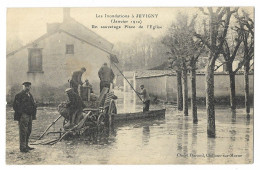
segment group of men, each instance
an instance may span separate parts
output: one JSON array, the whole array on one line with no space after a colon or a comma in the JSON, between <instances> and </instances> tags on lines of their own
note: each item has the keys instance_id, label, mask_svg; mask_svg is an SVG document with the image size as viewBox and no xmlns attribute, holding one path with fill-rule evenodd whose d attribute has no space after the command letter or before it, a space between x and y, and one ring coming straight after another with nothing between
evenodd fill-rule
<instances>
[{"instance_id":1,"label":"group of men","mask_svg":"<svg viewBox=\"0 0 260 170\"><path fill-rule=\"evenodd\" d=\"M98 75L100 79L100 93L104 87L106 87L110 88L110 84L113 83L114 77L115 77L114 73L112 69L108 67L107 63L104 63L100 69L99 68ZM79 94L78 88L83 85L82 78L83 73L86 72L86 68L84 67L77 71L73 72L72 75L71 79L69 80L70 84L70 88L72 88L75 93ZM87 79L85 82L88 83L89 83Z\"/></svg>"},{"instance_id":2,"label":"group of men","mask_svg":"<svg viewBox=\"0 0 260 170\"><path fill-rule=\"evenodd\" d=\"M15 112L14 115L14 120L17 121L19 125L20 151L25 153L29 151L35 149L28 145L29 138L32 130L32 120L36 120L36 113L37 109L36 104L30 91L31 87L31 82L25 82L21 85L23 85L23 90L16 95L14 101L13 108ZM78 123L81 118L82 111L85 106L80 96L78 91L79 87L83 85L82 78L82 74L87 71L84 67L77 71L73 72L71 78L69 82L70 84L70 88L68 88L64 91L67 93L68 99L66 106L68 107L70 114L70 127L71 127ZM115 76L111 68L108 67L107 63L104 63L102 67L98 70L98 75L100 79L100 93L104 87L110 88L110 84L114 82L113 81ZM150 99L149 95L147 91L144 87L144 85L140 85L142 91L137 93L142 96L143 104L144 104L143 111L149 111ZM89 83L87 79L84 83Z\"/></svg>"}]
</instances>

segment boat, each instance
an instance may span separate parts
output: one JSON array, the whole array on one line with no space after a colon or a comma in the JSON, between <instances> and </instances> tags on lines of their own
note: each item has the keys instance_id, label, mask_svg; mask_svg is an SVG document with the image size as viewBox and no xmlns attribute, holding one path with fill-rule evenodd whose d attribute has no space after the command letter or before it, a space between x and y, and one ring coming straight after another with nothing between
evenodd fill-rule
<instances>
[{"instance_id":1,"label":"boat","mask_svg":"<svg viewBox=\"0 0 260 170\"><path fill-rule=\"evenodd\" d=\"M137 120L145 119L156 118L163 118L165 117L165 113L166 109L161 109L157 110L153 110L147 111L145 113L141 112L129 113L114 114L112 115L112 119L113 123L128 121Z\"/></svg>"}]
</instances>

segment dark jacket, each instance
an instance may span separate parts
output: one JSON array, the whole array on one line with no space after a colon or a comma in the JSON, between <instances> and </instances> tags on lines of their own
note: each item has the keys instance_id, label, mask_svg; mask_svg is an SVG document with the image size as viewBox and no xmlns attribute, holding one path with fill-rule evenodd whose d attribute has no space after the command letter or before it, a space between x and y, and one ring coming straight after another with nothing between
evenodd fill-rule
<instances>
[{"instance_id":1,"label":"dark jacket","mask_svg":"<svg viewBox=\"0 0 260 170\"><path fill-rule=\"evenodd\" d=\"M82 85L83 84L81 80L83 72L81 71L76 71L74 72L73 72L71 80L71 83L78 85L81 84Z\"/></svg>"},{"instance_id":2,"label":"dark jacket","mask_svg":"<svg viewBox=\"0 0 260 170\"><path fill-rule=\"evenodd\" d=\"M104 81L112 83L115 76L112 69L107 66L102 66L99 71L98 74L101 81Z\"/></svg>"},{"instance_id":3,"label":"dark jacket","mask_svg":"<svg viewBox=\"0 0 260 170\"><path fill-rule=\"evenodd\" d=\"M37 108L35 102L30 92L29 95L23 90L15 96L13 107L14 111L15 111L14 116L14 120L19 121L23 113L30 115L32 115L32 119L35 120L36 120L36 112Z\"/></svg>"},{"instance_id":4,"label":"dark jacket","mask_svg":"<svg viewBox=\"0 0 260 170\"><path fill-rule=\"evenodd\" d=\"M68 93L69 102L68 100L67 105L67 106L71 111L75 111L79 109L83 109L85 106L85 105L82 101L81 97L77 94L74 92L70 92L72 93Z\"/></svg>"}]
</instances>

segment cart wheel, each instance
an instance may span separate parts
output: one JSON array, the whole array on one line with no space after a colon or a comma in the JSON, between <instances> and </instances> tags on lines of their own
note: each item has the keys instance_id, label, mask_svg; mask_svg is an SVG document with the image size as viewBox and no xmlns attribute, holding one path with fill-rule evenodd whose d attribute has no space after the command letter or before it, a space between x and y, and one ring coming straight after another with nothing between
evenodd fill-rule
<instances>
[{"instance_id":1,"label":"cart wheel","mask_svg":"<svg viewBox=\"0 0 260 170\"><path fill-rule=\"evenodd\" d=\"M100 114L98 117L97 121L97 125L99 126L102 125L100 126L104 125L105 121L105 115L104 114Z\"/></svg>"},{"instance_id":2,"label":"cart wheel","mask_svg":"<svg viewBox=\"0 0 260 170\"><path fill-rule=\"evenodd\" d=\"M69 120L65 118L64 117L63 126L64 127L69 121Z\"/></svg>"},{"instance_id":3,"label":"cart wheel","mask_svg":"<svg viewBox=\"0 0 260 170\"><path fill-rule=\"evenodd\" d=\"M116 114L117 114L117 110L116 105L114 100L111 100L110 103L109 107L108 112L109 115Z\"/></svg>"}]
</instances>

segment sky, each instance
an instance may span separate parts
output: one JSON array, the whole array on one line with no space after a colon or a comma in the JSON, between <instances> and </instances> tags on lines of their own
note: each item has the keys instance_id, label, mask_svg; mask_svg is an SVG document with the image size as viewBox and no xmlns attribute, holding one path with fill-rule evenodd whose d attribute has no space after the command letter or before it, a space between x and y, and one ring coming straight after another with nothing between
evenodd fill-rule
<instances>
[{"instance_id":1,"label":"sky","mask_svg":"<svg viewBox=\"0 0 260 170\"><path fill-rule=\"evenodd\" d=\"M109 41L113 43L122 42L130 42L136 34L137 35L143 32L152 35L153 37L157 37L161 35L166 31L168 27L175 19L176 14L181 11L182 12L190 14L198 11L198 8L70 8L70 14L72 18L73 18ZM7 8L7 39L14 39L14 37L18 37L25 44L35 40L46 32L46 23L63 22L63 8ZM124 25L136 25L137 28L140 24L139 23L135 24L125 24L111 23L111 19L121 20L127 20L128 22L135 21L141 22L144 27L143 29L135 29L123 28ZM135 18L118 18L105 17L105 15L109 16L114 14L120 15L124 15L135 16ZM112 25L121 25L122 29L101 29L100 26L110 26ZM152 25L162 27L159 29L148 29L146 25ZM153 18L136 18L137 14L146 14L148 15L138 15L143 17L149 16ZM98 28L92 28L92 24L98 26ZM103 16L102 18L99 16Z\"/></svg>"}]
</instances>

